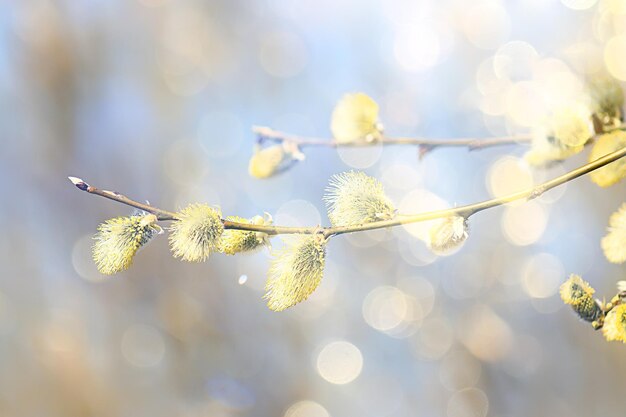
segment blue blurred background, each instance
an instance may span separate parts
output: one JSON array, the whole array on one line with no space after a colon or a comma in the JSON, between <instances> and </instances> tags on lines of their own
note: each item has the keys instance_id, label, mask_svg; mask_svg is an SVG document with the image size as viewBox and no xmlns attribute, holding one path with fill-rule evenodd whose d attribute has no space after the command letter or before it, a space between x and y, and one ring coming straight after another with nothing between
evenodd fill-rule
<instances>
[{"instance_id":1,"label":"blue blurred background","mask_svg":"<svg viewBox=\"0 0 626 417\"><path fill-rule=\"evenodd\" d=\"M625 200L624 183L602 190L583 177L526 205L495 208L472 218L469 241L454 256L436 257L421 242L422 226L342 236L331 241L323 284L306 302L279 314L268 310L262 298L269 253L230 257L216 254L204 264L186 264L171 257L163 235L138 254L131 269L112 277L100 276L91 260L92 236L98 224L108 218L133 213L130 208L77 191L67 180L68 174L172 211L195 201L220 206L225 215L253 216L268 210L281 225L328 224L321 198L329 176L354 167L380 179L401 211L414 212L487 199L557 175L586 161L584 154L546 171L530 171L520 158L526 150L522 145L481 150L440 149L418 161L417 149L400 147L343 150L307 149L307 159L282 175L264 181L248 177L247 166L255 139L250 127L261 124L297 134L328 137L331 108L345 92L364 91L379 103L387 134L438 137L486 137L529 132L550 110L583 94L583 77L607 69L615 78L626 81L626 6L623 0L416 1L404 0L275 0L255 1L221 0L27 0L0 2L0 190L0 416L181 416L282 416L289 417L394 416L500 417L623 415L626 365L624 345L607 342L559 301L558 286L570 273L579 273L609 299L625 268L607 263L599 246L610 215Z\"/></svg>"}]
</instances>

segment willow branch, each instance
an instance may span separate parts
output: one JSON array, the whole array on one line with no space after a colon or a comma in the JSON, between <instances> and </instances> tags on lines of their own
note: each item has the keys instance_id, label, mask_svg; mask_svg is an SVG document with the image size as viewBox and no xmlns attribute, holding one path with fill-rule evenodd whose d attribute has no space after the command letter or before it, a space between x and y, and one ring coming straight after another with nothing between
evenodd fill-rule
<instances>
[{"instance_id":1,"label":"willow branch","mask_svg":"<svg viewBox=\"0 0 626 417\"><path fill-rule=\"evenodd\" d=\"M402 215L390 220L380 221L357 225L333 227L296 227L268 225L243 224L222 219L225 229L262 232L269 235L292 234L321 234L326 238L337 235L385 228L431 220L457 215L467 218L481 211L500 206L516 201L533 199L552 189L589 173L621 158L626 156L626 147L624 147L555 178L524 190L501 197L453 208L422 213L414 215ZM79 178L69 177L73 184L80 190L107 198L126 205L137 208L156 215L159 220L173 220L177 218L175 213L135 201L119 193L100 189L89 185Z\"/></svg>"},{"instance_id":2,"label":"willow branch","mask_svg":"<svg viewBox=\"0 0 626 417\"><path fill-rule=\"evenodd\" d=\"M376 141L341 142L331 139L311 137L304 137L275 130L269 127L253 126L253 132L258 136L260 140L267 140L279 143L288 142L296 144L299 148L310 147L328 147L332 148L345 147L365 147L377 145L387 146L394 145L408 145L421 146L429 149L433 149L439 147L464 147L470 150L474 150L497 146L530 143L533 138L529 135L517 135L488 138L448 138L438 139L415 137L385 137Z\"/></svg>"}]
</instances>

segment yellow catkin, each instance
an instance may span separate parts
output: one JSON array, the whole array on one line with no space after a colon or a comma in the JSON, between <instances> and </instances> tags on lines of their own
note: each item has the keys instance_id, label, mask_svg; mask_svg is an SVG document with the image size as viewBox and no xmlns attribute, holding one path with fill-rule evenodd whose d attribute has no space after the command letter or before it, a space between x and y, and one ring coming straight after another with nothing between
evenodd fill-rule
<instances>
[{"instance_id":1,"label":"yellow catkin","mask_svg":"<svg viewBox=\"0 0 626 417\"><path fill-rule=\"evenodd\" d=\"M606 127L613 127L621 124L622 110L624 103L624 94L619 81L605 74L594 77L588 80L587 89L592 102L592 110L602 125Z\"/></svg>"},{"instance_id":2,"label":"yellow catkin","mask_svg":"<svg viewBox=\"0 0 626 417\"><path fill-rule=\"evenodd\" d=\"M553 137L549 136L546 132L539 131L534 134L530 149L524 156L524 158L529 165L537 167L544 167L566 159L580 152L584 149L584 146L564 146Z\"/></svg>"},{"instance_id":3,"label":"yellow catkin","mask_svg":"<svg viewBox=\"0 0 626 417\"><path fill-rule=\"evenodd\" d=\"M560 296L564 303L570 305L574 311L578 314L580 318L586 321L591 322L598 319L602 313L601 309L597 302L592 298L595 291L592 287L579 276L575 274L571 274L568 280L561 285L560 290Z\"/></svg>"},{"instance_id":4,"label":"yellow catkin","mask_svg":"<svg viewBox=\"0 0 626 417\"><path fill-rule=\"evenodd\" d=\"M149 214L139 216L121 217L110 219L100 225L94 238L95 242L92 253L94 260L99 271L104 274L111 275L129 268L137 251L153 237L163 231L156 223L157 219L155 215Z\"/></svg>"},{"instance_id":5,"label":"yellow catkin","mask_svg":"<svg viewBox=\"0 0 626 417\"><path fill-rule=\"evenodd\" d=\"M441 254L447 253L463 244L468 236L468 227L466 219L460 216L450 216L438 222L429 230L429 239L427 243L429 247L434 253Z\"/></svg>"},{"instance_id":6,"label":"yellow catkin","mask_svg":"<svg viewBox=\"0 0 626 417\"><path fill-rule=\"evenodd\" d=\"M177 218L172 224L169 229L170 232L169 239L171 249L175 257L180 258L186 261L195 262L204 261L211 253L220 251L221 237L224 230L220 211L205 204L192 204L177 213Z\"/></svg>"},{"instance_id":7,"label":"yellow catkin","mask_svg":"<svg viewBox=\"0 0 626 417\"><path fill-rule=\"evenodd\" d=\"M248 171L250 176L261 179L270 177L276 173L279 167L286 156L286 154L283 146L279 144L280 145L273 145L266 148L255 150L249 162Z\"/></svg>"},{"instance_id":8,"label":"yellow catkin","mask_svg":"<svg viewBox=\"0 0 626 417\"><path fill-rule=\"evenodd\" d=\"M622 263L626 262L626 203L624 203L617 211L610 216L609 221L608 234L601 239L601 246L607 260L613 263Z\"/></svg>"},{"instance_id":9,"label":"yellow catkin","mask_svg":"<svg viewBox=\"0 0 626 417\"><path fill-rule=\"evenodd\" d=\"M266 292L265 297L269 308L274 311L282 311L308 298L318 286L322 278L325 264L326 240L321 234L296 237L295 241L276 253L272 262L265 288Z\"/></svg>"},{"instance_id":10,"label":"yellow catkin","mask_svg":"<svg viewBox=\"0 0 626 417\"><path fill-rule=\"evenodd\" d=\"M626 343L626 304L620 304L615 307L606 315L602 329L603 334L607 341L621 341Z\"/></svg>"},{"instance_id":11,"label":"yellow catkin","mask_svg":"<svg viewBox=\"0 0 626 417\"><path fill-rule=\"evenodd\" d=\"M592 137L592 124L590 111L585 106L579 106L573 105L558 109L551 117L550 122L552 132L555 139L562 147L575 148L582 146Z\"/></svg>"},{"instance_id":12,"label":"yellow catkin","mask_svg":"<svg viewBox=\"0 0 626 417\"><path fill-rule=\"evenodd\" d=\"M607 187L616 184L626 177L626 158L621 158L603 167L593 171L589 174L592 181L602 187ZM590 155L589 161L592 161L623 148L626 147L626 132L622 131L616 131L604 134L597 138Z\"/></svg>"},{"instance_id":13,"label":"yellow catkin","mask_svg":"<svg viewBox=\"0 0 626 417\"><path fill-rule=\"evenodd\" d=\"M266 233L260 232L226 229L222 235L220 251L228 255L233 255L238 253L255 251L265 245L269 245L269 237ZM226 220L244 224L265 225L272 225L271 217L255 216L250 219L234 216L228 216Z\"/></svg>"},{"instance_id":14,"label":"yellow catkin","mask_svg":"<svg viewBox=\"0 0 626 417\"><path fill-rule=\"evenodd\" d=\"M333 176L329 182L324 199L327 205L329 218L333 226L343 226L369 223L380 220L388 220L394 217L396 212L394 205L385 194L382 184L376 179L368 176L364 172L350 171Z\"/></svg>"},{"instance_id":15,"label":"yellow catkin","mask_svg":"<svg viewBox=\"0 0 626 417\"><path fill-rule=\"evenodd\" d=\"M331 131L333 136L336 141L343 143L362 141L374 141L379 140L382 136L382 127L378 120L378 115L379 109L377 103L371 98L363 93L345 94L336 105L333 111L331 119Z\"/></svg>"}]
</instances>

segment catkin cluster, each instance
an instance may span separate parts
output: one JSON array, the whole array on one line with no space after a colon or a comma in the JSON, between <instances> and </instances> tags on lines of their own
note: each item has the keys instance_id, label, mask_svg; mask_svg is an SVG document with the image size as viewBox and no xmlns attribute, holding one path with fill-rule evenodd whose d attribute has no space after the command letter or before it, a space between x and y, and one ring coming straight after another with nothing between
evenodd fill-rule
<instances>
[{"instance_id":1,"label":"catkin cluster","mask_svg":"<svg viewBox=\"0 0 626 417\"><path fill-rule=\"evenodd\" d=\"M318 287L323 277L328 239L333 235L346 232L346 228L380 222L377 228L404 223L393 202L385 193L382 183L362 172L350 171L332 176L324 196L330 222L335 230L319 229L290 238L282 249L274 252L265 288L265 298L270 309L280 312L308 298ZM588 143L594 142L589 158L594 160L626 146L626 133L617 127L622 123L624 98L621 88L614 80L599 78L588 82L589 101L576 103L553 111L535 135L530 150L524 155L530 165L549 165L581 152ZM263 247L270 247L270 237L275 234L270 214L252 217L228 216L223 220L221 209L204 204L192 204L172 215L174 219L168 229L170 249L175 257L188 262L202 262L215 253L230 255L253 252ZM107 220L98 228L93 249L93 257L99 270L106 275L125 270L130 266L137 251L155 236L163 232L154 214L144 214ZM383 140L382 125L379 120L379 107L375 101L362 92L342 96L332 112L330 126L334 141L330 145L364 146ZM595 328L602 328L607 340L626 340L626 308L622 301L626 294L623 290L607 305L593 298L594 289L578 275L572 275L560 288L561 298L585 321L591 322ZM270 128L260 128L268 134L261 133L248 167L250 175L257 178L269 178L305 158L298 141L293 138L272 141ZM432 222L431 228L423 239L430 250L439 255L446 255L461 247L468 237L468 219L460 215L452 215ZM601 241L602 249L609 262L626 263L626 202L609 220L608 234ZM626 177L626 158L622 158L592 172L590 178L601 187L613 186ZM72 182L83 191L90 188L81 180L71 177Z\"/></svg>"},{"instance_id":2,"label":"catkin cluster","mask_svg":"<svg viewBox=\"0 0 626 417\"><path fill-rule=\"evenodd\" d=\"M572 274L569 279L562 284L560 290L561 299L573 309L582 320L590 322L595 329L602 329L602 333L607 341L621 341L626 343L626 305L624 302L626 298L626 286L624 281L618 282L618 293L612 298L610 302L605 303L593 298L594 289L578 275Z\"/></svg>"}]
</instances>

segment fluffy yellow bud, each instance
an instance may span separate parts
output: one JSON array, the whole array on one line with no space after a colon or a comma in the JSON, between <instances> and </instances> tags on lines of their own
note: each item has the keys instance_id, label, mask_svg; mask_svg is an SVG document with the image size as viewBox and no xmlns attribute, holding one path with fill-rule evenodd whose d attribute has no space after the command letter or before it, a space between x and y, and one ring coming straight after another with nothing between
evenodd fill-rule
<instances>
[{"instance_id":1,"label":"fluffy yellow bud","mask_svg":"<svg viewBox=\"0 0 626 417\"><path fill-rule=\"evenodd\" d=\"M378 120L378 113L379 109L377 103L364 93L345 94L336 105L333 111L331 121L331 131L333 136L336 141L343 143L362 141L375 141L381 139L382 135L382 126Z\"/></svg>"},{"instance_id":2,"label":"fluffy yellow bud","mask_svg":"<svg viewBox=\"0 0 626 417\"><path fill-rule=\"evenodd\" d=\"M175 257L180 258L186 261L195 262L203 261L213 252L219 251L221 237L224 230L220 211L205 204L192 204L177 213L177 218L172 224L169 229L170 233L169 238L171 249Z\"/></svg>"},{"instance_id":3,"label":"fluffy yellow bud","mask_svg":"<svg viewBox=\"0 0 626 417\"><path fill-rule=\"evenodd\" d=\"M230 255L243 252L251 252L260 248L264 245L269 245L269 237L266 233L260 232L236 230L232 229L225 229L222 235L221 244L221 252ZM244 224L265 225L272 225L272 220L270 215L266 213L266 216L255 216L251 219L247 219L236 216L228 216L226 220Z\"/></svg>"},{"instance_id":4,"label":"fluffy yellow bud","mask_svg":"<svg viewBox=\"0 0 626 417\"><path fill-rule=\"evenodd\" d=\"M460 216L450 216L440 221L430 229L429 235L429 239L427 243L429 247L434 253L441 254L445 254L462 245L468 236L468 227L467 220Z\"/></svg>"},{"instance_id":5,"label":"fluffy yellow bud","mask_svg":"<svg viewBox=\"0 0 626 417\"><path fill-rule=\"evenodd\" d=\"M626 343L626 304L620 304L615 307L606 315L602 329L603 334L607 341L621 341Z\"/></svg>"},{"instance_id":6,"label":"fluffy yellow bud","mask_svg":"<svg viewBox=\"0 0 626 417\"><path fill-rule=\"evenodd\" d=\"M333 226L343 226L369 223L380 220L387 220L394 217L396 211L394 205L385 194L382 184L376 179L368 176L364 172L351 171L335 175L331 178L324 197L328 210L328 216Z\"/></svg>"},{"instance_id":7,"label":"fluffy yellow bud","mask_svg":"<svg viewBox=\"0 0 626 417\"><path fill-rule=\"evenodd\" d=\"M610 216L609 221L608 233L601 241L601 246L606 257L611 263L622 263L626 262L626 203L624 203L618 210Z\"/></svg>"},{"instance_id":8,"label":"fluffy yellow bud","mask_svg":"<svg viewBox=\"0 0 626 417\"><path fill-rule=\"evenodd\" d=\"M590 110L583 106L580 105L576 106L570 106L561 108L554 112L550 121L551 129L555 139L562 147L579 147L584 145L592 136L592 123Z\"/></svg>"},{"instance_id":9,"label":"fluffy yellow bud","mask_svg":"<svg viewBox=\"0 0 626 417\"><path fill-rule=\"evenodd\" d=\"M578 275L571 274L569 279L560 286L560 295L564 303L570 305L574 311L578 314L580 318L586 321L592 322L597 319L603 314L599 304L593 299L594 289Z\"/></svg>"},{"instance_id":10,"label":"fluffy yellow bud","mask_svg":"<svg viewBox=\"0 0 626 417\"><path fill-rule=\"evenodd\" d=\"M564 146L553 137L548 136L545 132L536 132L533 136L533 138L530 150L524 155L524 158L529 165L539 167L548 166L558 161L564 160L580 152L584 149L584 145L578 146Z\"/></svg>"},{"instance_id":11,"label":"fluffy yellow bud","mask_svg":"<svg viewBox=\"0 0 626 417\"><path fill-rule=\"evenodd\" d=\"M271 265L268 279L266 283L266 292L265 297L269 308L274 311L282 311L308 298L318 286L322 278L325 262L325 253L326 239L321 235L315 235L301 236L280 251L276 253Z\"/></svg>"},{"instance_id":12,"label":"fluffy yellow bud","mask_svg":"<svg viewBox=\"0 0 626 417\"><path fill-rule=\"evenodd\" d=\"M278 144L279 145L274 145L261 149L256 149L249 162L248 170L250 175L253 177L261 179L270 177L275 174L286 155L286 154L282 145Z\"/></svg>"},{"instance_id":13,"label":"fluffy yellow bud","mask_svg":"<svg viewBox=\"0 0 626 417\"><path fill-rule=\"evenodd\" d=\"M129 268L137 251L153 237L157 234L161 233L162 229L156 223L157 219L154 214L146 215L114 218L106 221L98 227L98 231L94 237L95 241L92 254L98 269L101 273L109 275L125 270Z\"/></svg>"},{"instance_id":14,"label":"fluffy yellow bud","mask_svg":"<svg viewBox=\"0 0 626 417\"><path fill-rule=\"evenodd\" d=\"M613 78L607 75L601 75L590 79L587 86L592 102L592 109L594 113L603 126L611 127L621 124L622 110L624 103L624 94L619 82Z\"/></svg>"},{"instance_id":15,"label":"fluffy yellow bud","mask_svg":"<svg viewBox=\"0 0 626 417\"><path fill-rule=\"evenodd\" d=\"M626 177L626 158L621 158L609 164L590 173L590 177L592 181L601 187L607 187L617 183ZM620 130L601 135L596 141L590 154L589 160L592 161L597 159L610 153L626 147L626 132Z\"/></svg>"}]
</instances>

